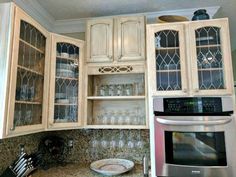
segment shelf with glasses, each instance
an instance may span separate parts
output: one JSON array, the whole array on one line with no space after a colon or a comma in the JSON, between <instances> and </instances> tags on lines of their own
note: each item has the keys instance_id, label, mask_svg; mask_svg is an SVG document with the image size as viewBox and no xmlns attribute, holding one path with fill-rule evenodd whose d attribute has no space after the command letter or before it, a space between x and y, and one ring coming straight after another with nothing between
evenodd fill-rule
<instances>
[{"instance_id":1,"label":"shelf with glasses","mask_svg":"<svg viewBox=\"0 0 236 177\"><path fill-rule=\"evenodd\" d=\"M221 47L221 44L211 44L207 45L197 45L196 48L212 48Z\"/></svg>"},{"instance_id":2,"label":"shelf with glasses","mask_svg":"<svg viewBox=\"0 0 236 177\"><path fill-rule=\"evenodd\" d=\"M198 69L198 71L216 71L223 70L223 68L201 68L203 69Z\"/></svg>"},{"instance_id":3,"label":"shelf with glasses","mask_svg":"<svg viewBox=\"0 0 236 177\"><path fill-rule=\"evenodd\" d=\"M20 65L17 65L17 69L18 68L22 70L27 71L34 74L44 77L44 74L34 70L28 68Z\"/></svg>"},{"instance_id":4,"label":"shelf with glasses","mask_svg":"<svg viewBox=\"0 0 236 177\"><path fill-rule=\"evenodd\" d=\"M159 73L163 73L176 72L180 72L182 70L178 69L174 70L176 69L174 69L170 69L172 70L157 70L155 71Z\"/></svg>"},{"instance_id":5,"label":"shelf with glasses","mask_svg":"<svg viewBox=\"0 0 236 177\"><path fill-rule=\"evenodd\" d=\"M56 76L56 80L57 79L67 80L78 81L78 78L72 77L66 77Z\"/></svg>"},{"instance_id":6,"label":"shelf with glasses","mask_svg":"<svg viewBox=\"0 0 236 177\"><path fill-rule=\"evenodd\" d=\"M37 105L41 105L42 103L43 102L31 101L25 101L19 100L15 100L15 103L20 104L24 104Z\"/></svg>"},{"instance_id":7,"label":"shelf with glasses","mask_svg":"<svg viewBox=\"0 0 236 177\"><path fill-rule=\"evenodd\" d=\"M179 50L181 48L177 47L163 47L157 48L156 46L156 50Z\"/></svg>"},{"instance_id":8,"label":"shelf with glasses","mask_svg":"<svg viewBox=\"0 0 236 177\"><path fill-rule=\"evenodd\" d=\"M41 53L42 54L46 53L42 50L40 49L39 49L33 45L29 43L22 39L19 39L19 41L23 43L29 47L32 48L37 51Z\"/></svg>"},{"instance_id":9,"label":"shelf with glasses","mask_svg":"<svg viewBox=\"0 0 236 177\"><path fill-rule=\"evenodd\" d=\"M145 96L90 96L86 98L89 100L142 100L146 98Z\"/></svg>"},{"instance_id":10,"label":"shelf with glasses","mask_svg":"<svg viewBox=\"0 0 236 177\"><path fill-rule=\"evenodd\" d=\"M74 62L78 60L78 58L67 57L59 56L57 54L56 58L58 59L69 60Z\"/></svg>"}]
</instances>

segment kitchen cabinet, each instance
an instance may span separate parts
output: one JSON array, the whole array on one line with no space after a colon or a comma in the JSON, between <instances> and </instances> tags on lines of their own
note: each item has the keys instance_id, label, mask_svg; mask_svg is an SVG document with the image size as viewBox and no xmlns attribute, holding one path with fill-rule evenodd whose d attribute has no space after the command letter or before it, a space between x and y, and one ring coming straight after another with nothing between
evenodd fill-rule
<instances>
[{"instance_id":1,"label":"kitchen cabinet","mask_svg":"<svg viewBox=\"0 0 236 177\"><path fill-rule=\"evenodd\" d=\"M14 24L12 48L9 73L9 89L7 119L6 136L12 136L35 132L41 131L45 129L47 116L47 112L49 77L49 53L50 37L49 32L19 8L13 4L12 9L14 16Z\"/></svg>"},{"instance_id":2,"label":"kitchen cabinet","mask_svg":"<svg viewBox=\"0 0 236 177\"><path fill-rule=\"evenodd\" d=\"M67 37L55 34L51 34L51 58L50 85L49 108L48 129L63 129L77 127L81 125L81 119L82 115L81 111L82 101L82 75L83 59L84 41L82 41Z\"/></svg>"},{"instance_id":3,"label":"kitchen cabinet","mask_svg":"<svg viewBox=\"0 0 236 177\"><path fill-rule=\"evenodd\" d=\"M114 18L98 19L88 20L87 25L87 62L110 62L117 61L115 62L136 61L140 61L145 60L145 18L142 16L138 16L136 17L118 17Z\"/></svg>"},{"instance_id":4,"label":"kitchen cabinet","mask_svg":"<svg viewBox=\"0 0 236 177\"><path fill-rule=\"evenodd\" d=\"M156 24L148 25L147 30L147 47L149 78L150 89L151 95L159 96L182 95L229 95L233 94L233 80L232 65L230 47L230 42L228 23L228 19L215 19L213 20L205 20L188 22L165 24Z\"/></svg>"},{"instance_id":5,"label":"kitchen cabinet","mask_svg":"<svg viewBox=\"0 0 236 177\"><path fill-rule=\"evenodd\" d=\"M141 64L131 65L122 65L118 64L106 65L87 65L86 70L86 80L85 89L86 93L85 98L85 114L84 114L87 118L84 122L84 126L88 128L107 128L130 129L144 129L148 128L147 109L146 96L147 98L146 85L146 75L145 64L143 63Z\"/></svg>"}]
</instances>

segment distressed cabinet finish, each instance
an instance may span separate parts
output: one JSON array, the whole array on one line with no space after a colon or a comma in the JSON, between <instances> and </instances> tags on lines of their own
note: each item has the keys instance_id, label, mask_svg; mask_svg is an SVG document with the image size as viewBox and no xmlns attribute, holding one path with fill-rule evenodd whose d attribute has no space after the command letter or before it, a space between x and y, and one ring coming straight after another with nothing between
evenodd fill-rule
<instances>
[{"instance_id":1,"label":"distressed cabinet finish","mask_svg":"<svg viewBox=\"0 0 236 177\"><path fill-rule=\"evenodd\" d=\"M143 16L138 16L136 17L121 17L106 19L99 19L89 20L87 23L87 62L111 62L116 61L120 62L127 61L138 61L145 60L145 20Z\"/></svg>"},{"instance_id":2,"label":"distressed cabinet finish","mask_svg":"<svg viewBox=\"0 0 236 177\"><path fill-rule=\"evenodd\" d=\"M55 34L51 34L52 38L52 45L51 56L50 91L49 103L50 111L49 109L48 128L51 129L65 129L73 127L77 127L81 125L82 95L81 96L82 86L82 74L83 60L84 41L82 41L67 37Z\"/></svg>"},{"instance_id":3,"label":"distressed cabinet finish","mask_svg":"<svg viewBox=\"0 0 236 177\"><path fill-rule=\"evenodd\" d=\"M188 22L180 23L148 25L147 30L148 66L150 77L150 88L151 94L156 96L165 95L167 96L172 95L233 95L233 79L231 55L230 50L228 20L226 19L214 19L216 20L211 20Z\"/></svg>"},{"instance_id":4,"label":"distressed cabinet finish","mask_svg":"<svg viewBox=\"0 0 236 177\"><path fill-rule=\"evenodd\" d=\"M47 31L39 24L18 7L14 6L15 17L14 22L13 41L12 54L10 63L11 67L10 73L8 109L7 122L7 131L6 136L12 136L40 131L45 129L47 115L48 101L49 68L49 54L50 36L48 31Z\"/></svg>"},{"instance_id":5,"label":"distressed cabinet finish","mask_svg":"<svg viewBox=\"0 0 236 177\"><path fill-rule=\"evenodd\" d=\"M96 20L89 20L87 23L87 38L86 40L88 41L87 48L87 61L90 62L109 62L113 61L113 19L100 19Z\"/></svg>"}]
</instances>

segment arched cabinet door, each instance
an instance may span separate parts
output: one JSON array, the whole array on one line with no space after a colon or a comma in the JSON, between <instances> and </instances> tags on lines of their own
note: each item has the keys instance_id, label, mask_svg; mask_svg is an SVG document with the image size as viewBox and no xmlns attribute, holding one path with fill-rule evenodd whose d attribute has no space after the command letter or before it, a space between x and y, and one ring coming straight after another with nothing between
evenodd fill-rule
<instances>
[{"instance_id":1,"label":"arched cabinet door","mask_svg":"<svg viewBox=\"0 0 236 177\"><path fill-rule=\"evenodd\" d=\"M192 77L193 95L228 95L233 94L233 90L232 65L231 56L229 32L228 21L227 19L219 19L215 20L211 20L194 22L189 25L189 35L192 42L190 46L191 55L192 61Z\"/></svg>"},{"instance_id":2,"label":"arched cabinet door","mask_svg":"<svg viewBox=\"0 0 236 177\"><path fill-rule=\"evenodd\" d=\"M44 28L23 11L16 6L14 9L15 16L14 23L12 55L9 84L9 97L8 104L7 127L6 135L7 137L18 135L36 132L44 130L47 117L47 108L49 73L49 55L50 35Z\"/></svg>"},{"instance_id":3,"label":"arched cabinet door","mask_svg":"<svg viewBox=\"0 0 236 177\"><path fill-rule=\"evenodd\" d=\"M187 84L187 79L188 77L186 73L186 66L185 47L185 43L184 24L175 24L161 25L155 24L157 25L148 25L147 30L147 44L148 64L148 68L149 72L148 74L150 90L151 94L156 96L167 95L167 96L172 95L186 95L188 91Z\"/></svg>"},{"instance_id":4,"label":"arched cabinet door","mask_svg":"<svg viewBox=\"0 0 236 177\"><path fill-rule=\"evenodd\" d=\"M49 103L50 111L49 109L48 129L63 129L72 128L78 127L81 123L81 117L82 105L81 101L82 97L82 81L81 83L82 75L82 70L83 62L82 64L83 57L84 45L84 41L82 41L59 35L55 34L52 34L51 62L50 85L50 92Z\"/></svg>"}]
</instances>

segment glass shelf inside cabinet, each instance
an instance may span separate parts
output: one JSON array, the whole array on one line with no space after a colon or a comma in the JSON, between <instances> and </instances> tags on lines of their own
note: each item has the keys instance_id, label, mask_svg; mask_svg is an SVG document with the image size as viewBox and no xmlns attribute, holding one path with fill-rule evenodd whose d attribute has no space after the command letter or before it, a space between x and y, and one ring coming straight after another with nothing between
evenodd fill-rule
<instances>
[{"instance_id":1,"label":"glass shelf inside cabinet","mask_svg":"<svg viewBox=\"0 0 236 177\"><path fill-rule=\"evenodd\" d=\"M19 50L18 54L17 75L16 87L15 102L14 122L14 126L22 126L40 124L42 123L42 106L43 96L44 74L45 52L46 40L45 36L38 30L33 26L25 21L21 20L20 27Z\"/></svg>"},{"instance_id":2,"label":"glass shelf inside cabinet","mask_svg":"<svg viewBox=\"0 0 236 177\"><path fill-rule=\"evenodd\" d=\"M145 89L144 74L124 74L116 75L118 74L110 75L90 75L88 81L88 99L145 99Z\"/></svg>"},{"instance_id":3,"label":"glass shelf inside cabinet","mask_svg":"<svg viewBox=\"0 0 236 177\"><path fill-rule=\"evenodd\" d=\"M221 49L220 28L216 27L212 27L208 26L210 27L205 27L195 30L196 44L197 61L198 67L199 89L203 90L218 89L224 89L225 87L224 79L223 62L223 58Z\"/></svg>"},{"instance_id":4,"label":"glass shelf inside cabinet","mask_svg":"<svg viewBox=\"0 0 236 177\"><path fill-rule=\"evenodd\" d=\"M76 46L68 43L57 43L56 70L55 76L56 74L55 81L55 92L54 115L54 122L56 123L77 122L78 118L78 103L79 81L79 47Z\"/></svg>"},{"instance_id":5,"label":"glass shelf inside cabinet","mask_svg":"<svg viewBox=\"0 0 236 177\"><path fill-rule=\"evenodd\" d=\"M155 43L156 53L155 51L156 57L156 75L157 83L156 87L157 91L168 91L181 90L182 87L181 82L181 70L180 61L179 40L179 35L178 31L170 30L164 30L155 33Z\"/></svg>"}]
</instances>

